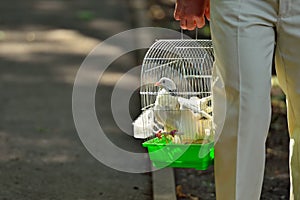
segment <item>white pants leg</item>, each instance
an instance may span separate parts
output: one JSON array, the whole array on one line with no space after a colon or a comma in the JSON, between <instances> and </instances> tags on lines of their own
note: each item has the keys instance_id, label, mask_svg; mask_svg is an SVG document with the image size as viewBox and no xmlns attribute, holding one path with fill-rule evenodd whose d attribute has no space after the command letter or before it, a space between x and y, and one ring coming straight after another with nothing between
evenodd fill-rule
<instances>
[{"instance_id":1,"label":"white pants leg","mask_svg":"<svg viewBox=\"0 0 300 200\"><path fill-rule=\"evenodd\" d=\"M211 0L211 28L216 58L214 75L218 77L224 87L224 93L219 83L213 87L214 95L214 105L221 105L225 102L226 107L224 125L221 123L223 114L217 113L219 109L215 110L215 121L217 125L217 130L222 130L217 137L215 152L215 170L217 199L224 200L255 200L260 198L265 162L265 143L270 121L270 93L271 66L275 40L276 44L276 68L280 83L287 97L289 130L291 139L290 145L291 199L300 200L300 1L288 0Z\"/></svg>"},{"instance_id":2,"label":"white pants leg","mask_svg":"<svg viewBox=\"0 0 300 200\"><path fill-rule=\"evenodd\" d=\"M276 69L279 81L282 88L286 95L288 112L288 121L290 137L290 164L291 186L290 200L300 200L300 1L293 1L282 1L279 7L280 17L277 28L278 32L276 53L275 57Z\"/></svg>"},{"instance_id":3,"label":"white pants leg","mask_svg":"<svg viewBox=\"0 0 300 200\"><path fill-rule=\"evenodd\" d=\"M218 200L258 200L260 196L263 179L265 160L265 143L270 123L271 109L270 99L271 79L271 70L275 41L275 33L273 28L276 14L276 5L275 1L249 0L211 0L211 26L212 36L216 58L215 67L215 75L223 82L226 96L225 100L220 88L213 88L214 92L214 106L226 101L225 122L215 147L215 168L216 194ZM220 126L218 117L224 116L216 111L215 116L217 122L217 126Z\"/></svg>"}]
</instances>

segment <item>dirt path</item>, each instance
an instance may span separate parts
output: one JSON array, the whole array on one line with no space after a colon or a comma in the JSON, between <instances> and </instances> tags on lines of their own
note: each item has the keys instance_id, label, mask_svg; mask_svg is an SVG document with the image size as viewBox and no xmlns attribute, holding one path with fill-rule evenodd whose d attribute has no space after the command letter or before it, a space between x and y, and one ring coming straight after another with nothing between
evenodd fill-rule
<instances>
[{"instance_id":1,"label":"dirt path","mask_svg":"<svg viewBox=\"0 0 300 200\"><path fill-rule=\"evenodd\" d=\"M14 200L69 199L113 199L151 199L151 176L147 174L131 174L115 171L101 164L89 154L80 141L75 129L72 116L72 90L74 78L81 63L90 50L103 40L112 35L130 28L129 8L123 1L119 0L63 1L65 0L43 1L34 0L22 1L13 0L1 2L0 15L1 26L0 31L0 126L0 199ZM107 113L104 120L108 133L117 137L120 133L108 111L110 107L109 101L101 102L97 106L98 113ZM116 61L112 67L115 73L130 69L134 62L130 56L123 65L125 59ZM104 94L109 95L112 85L102 88L103 93L97 94L100 100ZM128 145L128 137L118 137L118 142L124 146Z\"/></svg>"}]
</instances>

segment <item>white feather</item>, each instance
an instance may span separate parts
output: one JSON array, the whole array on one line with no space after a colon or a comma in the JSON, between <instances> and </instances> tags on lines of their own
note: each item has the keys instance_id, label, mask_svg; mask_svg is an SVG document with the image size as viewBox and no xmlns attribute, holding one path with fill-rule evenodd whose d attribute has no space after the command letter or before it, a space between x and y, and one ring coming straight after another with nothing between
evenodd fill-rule
<instances>
[{"instance_id":1,"label":"white feather","mask_svg":"<svg viewBox=\"0 0 300 200\"><path fill-rule=\"evenodd\" d=\"M200 114L204 117L210 119L212 119L212 116L209 114L212 110L211 106L208 105L208 103L211 99L211 96L207 97L200 99L197 97L192 97L189 99L184 98L180 97L178 97L178 101L181 109L185 109L186 108L191 110L195 113L199 113Z\"/></svg>"}]
</instances>

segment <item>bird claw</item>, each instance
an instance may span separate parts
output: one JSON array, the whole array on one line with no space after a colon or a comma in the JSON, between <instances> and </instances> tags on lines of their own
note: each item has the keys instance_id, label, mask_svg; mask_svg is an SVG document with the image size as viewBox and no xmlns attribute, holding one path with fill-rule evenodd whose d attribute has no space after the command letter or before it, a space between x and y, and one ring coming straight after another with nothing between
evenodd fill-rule
<instances>
[{"instance_id":1,"label":"bird claw","mask_svg":"<svg viewBox=\"0 0 300 200\"><path fill-rule=\"evenodd\" d=\"M158 138L161 139L162 137L162 130L160 130L154 135Z\"/></svg>"},{"instance_id":2,"label":"bird claw","mask_svg":"<svg viewBox=\"0 0 300 200\"><path fill-rule=\"evenodd\" d=\"M175 130L175 129L167 133L162 131L162 130L157 131L155 134L156 137L160 139L162 139L162 136L165 135L166 136L167 135L171 135L173 138L175 135L178 131L179 130Z\"/></svg>"},{"instance_id":3,"label":"bird claw","mask_svg":"<svg viewBox=\"0 0 300 200\"><path fill-rule=\"evenodd\" d=\"M178 130L177 130L172 130L172 132L171 130L169 134L173 136L174 137L177 131L178 133Z\"/></svg>"}]
</instances>

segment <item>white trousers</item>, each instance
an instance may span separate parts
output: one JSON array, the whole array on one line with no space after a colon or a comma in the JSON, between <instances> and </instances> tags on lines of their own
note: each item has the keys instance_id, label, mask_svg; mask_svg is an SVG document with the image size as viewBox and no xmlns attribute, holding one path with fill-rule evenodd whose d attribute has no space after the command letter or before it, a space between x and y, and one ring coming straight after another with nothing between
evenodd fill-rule
<instances>
[{"instance_id":1,"label":"white trousers","mask_svg":"<svg viewBox=\"0 0 300 200\"><path fill-rule=\"evenodd\" d=\"M215 175L217 200L256 200L260 198L264 172L265 160L265 145L271 117L271 102L270 97L272 60L275 52L275 61L279 82L287 97L288 113L288 121L290 137L290 157L291 191L290 199L300 200L300 0L211 0L211 26L212 38L215 52L214 83L213 89L214 95L216 134L215 159Z\"/></svg>"}]
</instances>

